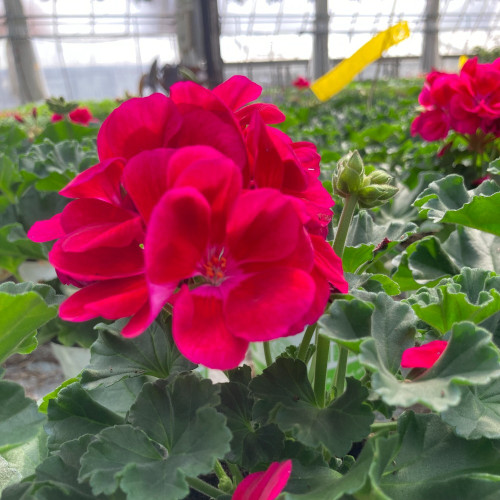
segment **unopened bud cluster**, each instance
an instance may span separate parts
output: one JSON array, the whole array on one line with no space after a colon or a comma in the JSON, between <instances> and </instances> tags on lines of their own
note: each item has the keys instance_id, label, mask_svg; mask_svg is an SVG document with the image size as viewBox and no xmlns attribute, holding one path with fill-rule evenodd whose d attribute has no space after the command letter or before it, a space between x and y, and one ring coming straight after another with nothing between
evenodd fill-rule
<instances>
[{"instance_id":1,"label":"unopened bud cluster","mask_svg":"<svg viewBox=\"0 0 500 500\"><path fill-rule=\"evenodd\" d=\"M363 208L371 208L379 206L385 203L393 197L399 189L389 183L393 180L391 175L377 169L366 176L363 162L357 150L345 154L338 162L337 168L333 175L332 180L334 191L339 195L346 198L352 195L357 195L359 206Z\"/></svg>"}]
</instances>

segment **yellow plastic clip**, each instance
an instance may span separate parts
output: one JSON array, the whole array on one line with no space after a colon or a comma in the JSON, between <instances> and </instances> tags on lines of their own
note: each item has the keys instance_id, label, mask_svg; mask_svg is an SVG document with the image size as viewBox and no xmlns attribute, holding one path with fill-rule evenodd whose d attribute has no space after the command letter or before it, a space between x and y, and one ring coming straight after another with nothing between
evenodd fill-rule
<instances>
[{"instance_id":1,"label":"yellow plastic clip","mask_svg":"<svg viewBox=\"0 0 500 500\"><path fill-rule=\"evenodd\" d=\"M407 21L403 21L381 32L376 35L349 58L344 60L331 70L312 83L310 88L320 101L326 101L345 87L359 73L367 66L379 58L388 49L409 37L410 33Z\"/></svg>"}]
</instances>

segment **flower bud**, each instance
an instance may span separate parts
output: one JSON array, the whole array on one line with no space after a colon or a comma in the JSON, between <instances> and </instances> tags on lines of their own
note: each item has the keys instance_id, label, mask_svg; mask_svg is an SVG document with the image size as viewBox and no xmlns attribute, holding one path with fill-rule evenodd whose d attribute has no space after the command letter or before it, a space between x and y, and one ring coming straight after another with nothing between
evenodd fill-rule
<instances>
[{"instance_id":1,"label":"flower bud","mask_svg":"<svg viewBox=\"0 0 500 500\"><path fill-rule=\"evenodd\" d=\"M346 197L359 191L363 184L364 176L364 167L363 162L357 150L355 150L345 155L338 161L337 168L332 178L332 182L335 192L341 196Z\"/></svg>"},{"instance_id":2,"label":"flower bud","mask_svg":"<svg viewBox=\"0 0 500 500\"><path fill-rule=\"evenodd\" d=\"M233 484L230 478L226 477L219 480L218 487L221 490L226 493L231 493L233 490Z\"/></svg>"},{"instance_id":3,"label":"flower bud","mask_svg":"<svg viewBox=\"0 0 500 500\"><path fill-rule=\"evenodd\" d=\"M363 187L358 194L359 197L358 202L361 208L373 208L382 205L392 198L398 191L397 187L387 184L376 184Z\"/></svg>"},{"instance_id":4,"label":"flower bud","mask_svg":"<svg viewBox=\"0 0 500 500\"><path fill-rule=\"evenodd\" d=\"M392 179L392 176L383 171L379 170L376 170L372 172L366 177L365 181L369 181L365 184L367 185L374 185L389 184Z\"/></svg>"}]
</instances>

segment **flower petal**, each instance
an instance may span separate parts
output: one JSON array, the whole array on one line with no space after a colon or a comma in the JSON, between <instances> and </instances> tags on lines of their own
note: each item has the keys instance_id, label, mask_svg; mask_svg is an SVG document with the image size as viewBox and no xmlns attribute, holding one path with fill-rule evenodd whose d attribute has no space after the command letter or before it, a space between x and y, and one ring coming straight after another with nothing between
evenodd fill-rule
<instances>
[{"instance_id":1,"label":"flower petal","mask_svg":"<svg viewBox=\"0 0 500 500\"><path fill-rule=\"evenodd\" d=\"M148 151L144 151L131 158L124 169L123 176L123 186L131 198L138 211L146 223L149 221L152 211L167 189L167 170L169 161L174 153L174 149L161 148Z\"/></svg>"},{"instance_id":2,"label":"flower petal","mask_svg":"<svg viewBox=\"0 0 500 500\"><path fill-rule=\"evenodd\" d=\"M348 293L348 284L344 277L344 274L341 260L334 251L331 245L320 236L314 235L310 235L314 250L314 264L315 268L324 279L336 288L342 293Z\"/></svg>"},{"instance_id":3,"label":"flower petal","mask_svg":"<svg viewBox=\"0 0 500 500\"><path fill-rule=\"evenodd\" d=\"M240 191L242 182L240 169L228 158L218 151L208 146L193 146L183 148L174 154L169 165L168 176L170 186L174 188L192 186L204 195L210 205L212 214L211 227L212 231L211 238L212 243L221 243L224 238L228 213Z\"/></svg>"},{"instance_id":4,"label":"flower petal","mask_svg":"<svg viewBox=\"0 0 500 500\"><path fill-rule=\"evenodd\" d=\"M233 495L232 500L275 500L285 486L291 474L292 466L292 461L288 460L280 463L276 462L272 463L266 471L252 473L240 482Z\"/></svg>"},{"instance_id":5,"label":"flower petal","mask_svg":"<svg viewBox=\"0 0 500 500\"><path fill-rule=\"evenodd\" d=\"M83 252L66 252L63 250L61 240L57 241L49 254L49 261L55 268L72 277L78 280L89 281L127 277L142 274L144 269L143 252L136 242L126 247L116 248L108 247L93 249Z\"/></svg>"},{"instance_id":6,"label":"flower petal","mask_svg":"<svg viewBox=\"0 0 500 500\"><path fill-rule=\"evenodd\" d=\"M228 279L222 286L225 297L224 312L229 330L235 335L248 341L265 341L301 332L306 323L300 325L296 324L305 317L313 302L315 294L315 282L309 274L299 269L281 268L270 268L269 270L254 274L232 283ZM296 325L296 331L290 331L291 326Z\"/></svg>"},{"instance_id":7,"label":"flower petal","mask_svg":"<svg viewBox=\"0 0 500 500\"><path fill-rule=\"evenodd\" d=\"M237 200L228 223L227 236L227 245L233 258L241 262L248 261L252 262L275 261L282 259L293 252L297 244L302 225L300 218L291 199L283 195L278 191L270 189L259 189L252 191L248 191L242 194Z\"/></svg>"},{"instance_id":8,"label":"flower petal","mask_svg":"<svg viewBox=\"0 0 500 500\"><path fill-rule=\"evenodd\" d=\"M269 103L255 103L243 107L235 112L235 115L239 122L241 127L244 128L249 124L254 113L258 113L265 124L273 124L282 123L286 118L283 112L281 112L277 106Z\"/></svg>"},{"instance_id":9,"label":"flower petal","mask_svg":"<svg viewBox=\"0 0 500 500\"><path fill-rule=\"evenodd\" d=\"M213 94L217 96L221 101L225 103L227 107L234 111L235 111L258 98L262 92L262 87L248 79L247 77L240 75L235 75L213 89Z\"/></svg>"},{"instance_id":10,"label":"flower petal","mask_svg":"<svg viewBox=\"0 0 500 500\"><path fill-rule=\"evenodd\" d=\"M130 338L135 337L143 333L146 329L156 318L174 291L176 286L158 286L148 283L148 289L149 297L145 304L132 317L122 331L122 336Z\"/></svg>"},{"instance_id":11,"label":"flower petal","mask_svg":"<svg viewBox=\"0 0 500 500\"><path fill-rule=\"evenodd\" d=\"M108 202L120 206L122 201L121 186L121 179L125 161L120 158L112 158L89 168L79 174L62 189L59 193L63 196L71 198L93 198Z\"/></svg>"},{"instance_id":12,"label":"flower petal","mask_svg":"<svg viewBox=\"0 0 500 500\"><path fill-rule=\"evenodd\" d=\"M421 346L406 349L403 353L401 363L401 367L406 368L431 368L441 355L445 349L448 342L443 340L435 340Z\"/></svg>"},{"instance_id":13,"label":"flower petal","mask_svg":"<svg viewBox=\"0 0 500 500\"><path fill-rule=\"evenodd\" d=\"M254 180L257 186L261 188L270 187L280 189L283 183L284 173L284 165L279 153L273 141L270 136L264 123L258 114L254 113L247 129L246 141L251 159L251 165L250 180Z\"/></svg>"},{"instance_id":14,"label":"flower petal","mask_svg":"<svg viewBox=\"0 0 500 500\"><path fill-rule=\"evenodd\" d=\"M152 213L147 231L145 245L146 273L150 282L156 284L165 284L178 281L192 276L196 266L205 251L209 236L211 215L209 205L204 196L195 189L190 187L183 187L170 190L160 200Z\"/></svg>"},{"instance_id":15,"label":"flower petal","mask_svg":"<svg viewBox=\"0 0 500 500\"><path fill-rule=\"evenodd\" d=\"M59 314L62 319L70 321L84 321L100 316L104 318L112 320L133 315L143 306L147 299L147 288L145 280L142 276L97 282L83 288L72 295L62 303L59 310Z\"/></svg>"},{"instance_id":16,"label":"flower petal","mask_svg":"<svg viewBox=\"0 0 500 500\"><path fill-rule=\"evenodd\" d=\"M65 232L61 224L61 218L62 214L57 214L49 219L35 222L28 232L27 237L31 240L35 242L44 242L54 240L59 238L65 235Z\"/></svg>"},{"instance_id":17,"label":"flower petal","mask_svg":"<svg viewBox=\"0 0 500 500\"><path fill-rule=\"evenodd\" d=\"M201 108L197 108L191 105L185 105L186 109L181 109L183 120L182 128L176 138L175 146L180 147L198 145L204 145L211 146L230 158L242 169L247 163L247 155L244 142L239 127L232 116L228 116L230 112L224 108L222 113L218 113Z\"/></svg>"},{"instance_id":18,"label":"flower petal","mask_svg":"<svg viewBox=\"0 0 500 500\"><path fill-rule=\"evenodd\" d=\"M103 123L98 133L97 142L98 155L101 160L117 157L123 157L128 159L140 152L145 150L159 148L167 146L172 138L181 127L181 118L173 101L162 94L157 93L143 98L133 98L125 102L111 113Z\"/></svg>"},{"instance_id":19,"label":"flower petal","mask_svg":"<svg viewBox=\"0 0 500 500\"><path fill-rule=\"evenodd\" d=\"M227 328L224 320L222 299L219 292L215 287L203 286L199 287L193 291L189 291L187 286L183 286L176 298L173 311L173 334L174 340L181 353L192 362L202 364L210 368L223 370L236 368L244 358L248 346L248 342L232 335Z\"/></svg>"}]
</instances>

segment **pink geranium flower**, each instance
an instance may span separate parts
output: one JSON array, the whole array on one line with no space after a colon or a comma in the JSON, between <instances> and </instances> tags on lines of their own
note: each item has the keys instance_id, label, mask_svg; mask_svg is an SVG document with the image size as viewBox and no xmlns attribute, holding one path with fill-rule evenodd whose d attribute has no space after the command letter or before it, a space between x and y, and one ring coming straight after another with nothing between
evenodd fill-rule
<instances>
[{"instance_id":1,"label":"pink geranium flower","mask_svg":"<svg viewBox=\"0 0 500 500\"><path fill-rule=\"evenodd\" d=\"M80 124L86 126L94 119L89 109L85 107L80 107L82 108L77 108L68 114L69 118L72 122Z\"/></svg>"},{"instance_id":2,"label":"pink geranium flower","mask_svg":"<svg viewBox=\"0 0 500 500\"><path fill-rule=\"evenodd\" d=\"M293 143L287 136L266 126L266 121L279 119L281 114L274 106L255 106L249 114L244 103L260 92L259 87L241 76L211 92L191 83L173 88L171 99L157 93L145 99L131 99L115 110L102 125L97 140L100 163L79 174L60 193L72 199L63 212L46 221L37 222L28 233L33 241L57 240L48 256L63 282L82 288L60 305L61 318L80 322L99 316L109 319L131 318L122 333L128 337L141 334L169 301L173 306L173 332L179 348L190 359L214 368L234 368L243 358L249 342L295 334L318 319L329 298L331 287L347 293L341 262L321 235L331 215L331 198L318 180L320 159L311 143ZM217 97L224 89L224 99Z\"/></svg>"},{"instance_id":3,"label":"pink geranium flower","mask_svg":"<svg viewBox=\"0 0 500 500\"><path fill-rule=\"evenodd\" d=\"M439 340L435 340L421 346L410 348L404 351L402 356L401 367L406 368L431 368L443 353L448 343L447 341Z\"/></svg>"},{"instance_id":4,"label":"pink geranium flower","mask_svg":"<svg viewBox=\"0 0 500 500\"><path fill-rule=\"evenodd\" d=\"M276 462L272 463L266 471L258 472L249 475L241 481L233 495L232 500L275 500L284 488L290 476L292 468L292 461L288 460L280 463Z\"/></svg>"},{"instance_id":5,"label":"pink geranium flower","mask_svg":"<svg viewBox=\"0 0 500 500\"><path fill-rule=\"evenodd\" d=\"M53 113L51 117L51 122L55 123L56 122L60 121L64 119L64 115L56 113Z\"/></svg>"},{"instance_id":6,"label":"pink geranium flower","mask_svg":"<svg viewBox=\"0 0 500 500\"><path fill-rule=\"evenodd\" d=\"M421 114L414 119L411 128L412 135L419 135L427 141L433 141L445 138L450 130L465 135L468 140L470 149L482 153L485 146L500 135L500 59L492 63L480 64L475 57L467 61L458 75L434 71L428 74L419 97L419 102L424 108Z\"/></svg>"}]
</instances>

